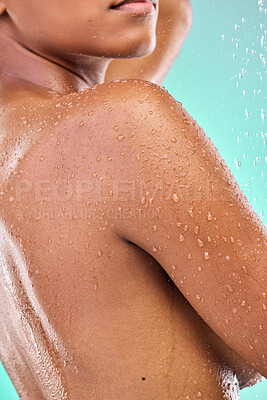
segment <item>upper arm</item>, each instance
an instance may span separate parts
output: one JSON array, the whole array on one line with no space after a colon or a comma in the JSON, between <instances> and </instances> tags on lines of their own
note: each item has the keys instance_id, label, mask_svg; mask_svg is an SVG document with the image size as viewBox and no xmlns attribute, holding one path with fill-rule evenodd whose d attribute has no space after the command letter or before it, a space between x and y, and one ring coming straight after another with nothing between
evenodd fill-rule
<instances>
[{"instance_id":1,"label":"upper arm","mask_svg":"<svg viewBox=\"0 0 267 400\"><path fill-rule=\"evenodd\" d=\"M130 197L125 197L124 206L131 211L127 217L113 220L115 228L120 235L138 245L150 254L158 261L193 307L214 332L242 357L263 375L267 378L267 340L266 229L240 189L233 176L211 141L176 100L165 91L155 85L135 83L136 89L133 96L128 96L130 105L127 115L127 121L133 128L117 146L126 158L127 171L116 177L124 182L127 176L134 190ZM126 109L118 111L118 119L123 120Z\"/></svg>"}]
</instances>

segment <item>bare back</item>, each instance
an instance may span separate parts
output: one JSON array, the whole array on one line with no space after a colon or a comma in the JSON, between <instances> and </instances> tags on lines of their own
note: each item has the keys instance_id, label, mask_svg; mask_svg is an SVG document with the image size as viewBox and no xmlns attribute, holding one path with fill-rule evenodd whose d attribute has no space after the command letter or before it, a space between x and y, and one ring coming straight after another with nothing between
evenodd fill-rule
<instances>
[{"instance_id":1,"label":"bare back","mask_svg":"<svg viewBox=\"0 0 267 400\"><path fill-rule=\"evenodd\" d=\"M4 110L0 119L5 133L2 143L3 165L1 197L1 252L0 299L7 306L1 311L0 327L1 358L19 394L26 393L21 399L96 399L154 400L203 399L238 399L238 378L241 385L255 377L255 372L215 334L190 305L157 261L140 247L128 241L116 231L114 221L143 218L141 210L132 206L133 187L138 181L135 171L128 169L127 154L119 151L123 133L116 123L117 107L112 91L107 84L58 99L29 97L29 106L16 103ZM160 211L149 216L156 231L161 218ZM27 371L23 382L17 380L14 371L23 368ZM134 135L136 127L125 119L124 126L128 134ZM74 128L74 122L80 126L80 131Z\"/></svg>"}]
</instances>

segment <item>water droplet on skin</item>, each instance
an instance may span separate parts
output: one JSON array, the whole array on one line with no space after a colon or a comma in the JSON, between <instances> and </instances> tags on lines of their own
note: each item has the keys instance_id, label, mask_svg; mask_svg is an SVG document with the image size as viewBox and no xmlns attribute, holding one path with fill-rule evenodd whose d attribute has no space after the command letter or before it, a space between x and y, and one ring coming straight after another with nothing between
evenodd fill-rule
<instances>
[{"instance_id":1,"label":"water droplet on skin","mask_svg":"<svg viewBox=\"0 0 267 400\"><path fill-rule=\"evenodd\" d=\"M172 269L176 270L177 267L173 264L171 264Z\"/></svg>"},{"instance_id":2,"label":"water droplet on skin","mask_svg":"<svg viewBox=\"0 0 267 400\"><path fill-rule=\"evenodd\" d=\"M244 273L248 274L246 273L248 272L246 266L242 266L242 271L243 269Z\"/></svg>"},{"instance_id":3,"label":"water droplet on skin","mask_svg":"<svg viewBox=\"0 0 267 400\"><path fill-rule=\"evenodd\" d=\"M154 129L152 129L151 134L154 135L158 132Z\"/></svg>"},{"instance_id":4,"label":"water droplet on skin","mask_svg":"<svg viewBox=\"0 0 267 400\"><path fill-rule=\"evenodd\" d=\"M185 240L184 236L185 235L181 234L179 236L179 241L181 242Z\"/></svg>"},{"instance_id":5,"label":"water droplet on skin","mask_svg":"<svg viewBox=\"0 0 267 400\"><path fill-rule=\"evenodd\" d=\"M196 299L200 300L200 295L197 294L195 295Z\"/></svg>"},{"instance_id":6,"label":"water droplet on skin","mask_svg":"<svg viewBox=\"0 0 267 400\"><path fill-rule=\"evenodd\" d=\"M192 122L188 119L184 119L184 123L187 125L192 125Z\"/></svg>"},{"instance_id":7,"label":"water droplet on skin","mask_svg":"<svg viewBox=\"0 0 267 400\"><path fill-rule=\"evenodd\" d=\"M265 292L263 292L262 295L264 299L266 299L267 293Z\"/></svg>"},{"instance_id":8,"label":"water droplet on skin","mask_svg":"<svg viewBox=\"0 0 267 400\"><path fill-rule=\"evenodd\" d=\"M201 392L198 392L198 398L201 398L202 395Z\"/></svg>"},{"instance_id":9,"label":"water droplet on skin","mask_svg":"<svg viewBox=\"0 0 267 400\"><path fill-rule=\"evenodd\" d=\"M197 239L198 243L199 248L200 247L203 247L204 245L204 243L199 239Z\"/></svg>"},{"instance_id":10,"label":"water droplet on skin","mask_svg":"<svg viewBox=\"0 0 267 400\"><path fill-rule=\"evenodd\" d=\"M157 252L158 250L154 245L152 248L154 252Z\"/></svg>"},{"instance_id":11,"label":"water droplet on skin","mask_svg":"<svg viewBox=\"0 0 267 400\"><path fill-rule=\"evenodd\" d=\"M193 207L187 210L191 218L193 218Z\"/></svg>"},{"instance_id":12,"label":"water droplet on skin","mask_svg":"<svg viewBox=\"0 0 267 400\"><path fill-rule=\"evenodd\" d=\"M96 282L94 282L94 290L97 290L98 288L98 283Z\"/></svg>"},{"instance_id":13,"label":"water droplet on skin","mask_svg":"<svg viewBox=\"0 0 267 400\"><path fill-rule=\"evenodd\" d=\"M226 285L226 286L230 292L233 292L233 289L231 285L229 284Z\"/></svg>"},{"instance_id":14,"label":"water droplet on skin","mask_svg":"<svg viewBox=\"0 0 267 400\"><path fill-rule=\"evenodd\" d=\"M202 267L200 265L198 268L199 273L200 272L202 271Z\"/></svg>"},{"instance_id":15,"label":"water droplet on skin","mask_svg":"<svg viewBox=\"0 0 267 400\"><path fill-rule=\"evenodd\" d=\"M262 307L265 312L267 310L267 306L264 304L263 303Z\"/></svg>"},{"instance_id":16,"label":"water droplet on skin","mask_svg":"<svg viewBox=\"0 0 267 400\"><path fill-rule=\"evenodd\" d=\"M182 224L181 222L177 222L176 225L180 228Z\"/></svg>"},{"instance_id":17,"label":"water droplet on skin","mask_svg":"<svg viewBox=\"0 0 267 400\"><path fill-rule=\"evenodd\" d=\"M212 220L212 216L210 212L209 213L208 211L207 216L208 221L211 221Z\"/></svg>"},{"instance_id":18,"label":"water droplet on skin","mask_svg":"<svg viewBox=\"0 0 267 400\"><path fill-rule=\"evenodd\" d=\"M40 159L40 161L43 161L45 157L43 156L41 156Z\"/></svg>"},{"instance_id":19,"label":"water droplet on skin","mask_svg":"<svg viewBox=\"0 0 267 400\"><path fill-rule=\"evenodd\" d=\"M114 128L115 131L118 131L119 129L119 127L115 125Z\"/></svg>"},{"instance_id":20,"label":"water droplet on skin","mask_svg":"<svg viewBox=\"0 0 267 400\"><path fill-rule=\"evenodd\" d=\"M263 327L260 323L259 328L259 330L262 331L263 329Z\"/></svg>"},{"instance_id":21,"label":"water droplet on skin","mask_svg":"<svg viewBox=\"0 0 267 400\"><path fill-rule=\"evenodd\" d=\"M153 226L153 230L154 232L158 231L158 226L156 225Z\"/></svg>"},{"instance_id":22,"label":"water droplet on skin","mask_svg":"<svg viewBox=\"0 0 267 400\"><path fill-rule=\"evenodd\" d=\"M94 178L98 176L98 173L97 172L93 172L92 175Z\"/></svg>"},{"instance_id":23,"label":"water droplet on skin","mask_svg":"<svg viewBox=\"0 0 267 400\"><path fill-rule=\"evenodd\" d=\"M193 258L192 257L191 253L188 253L187 258L189 259Z\"/></svg>"},{"instance_id":24,"label":"water droplet on skin","mask_svg":"<svg viewBox=\"0 0 267 400\"><path fill-rule=\"evenodd\" d=\"M189 226L187 225L184 226L184 231L187 232L189 228Z\"/></svg>"},{"instance_id":25,"label":"water droplet on skin","mask_svg":"<svg viewBox=\"0 0 267 400\"><path fill-rule=\"evenodd\" d=\"M179 165L178 170L180 173L183 169L183 167L181 166L180 167Z\"/></svg>"},{"instance_id":26,"label":"water droplet on skin","mask_svg":"<svg viewBox=\"0 0 267 400\"><path fill-rule=\"evenodd\" d=\"M80 123L80 127L83 127L84 126L84 122L82 120Z\"/></svg>"},{"instance_id":27,"label":"water droplet on skin","mask_svg":"<svg viewBox=\"0 0 267 400\"><path fill-rule=\"evenodd\" d=\"M94 113L94 111L90 111L88 114L88 116L92 116Z\"/></svg>"},{"instance_id":28,"label":"water droplet on skin","mask_svg":"<svg viewBox=\"0 0 267 400\"><path fill-rule=\"evenodd\" d=\"M100 258L103 254L104 253L100 250L99 249L97 253Z\"/></svg>"},{"instance_id":29,"label":"water droplet on skin","mask_svg":"<svg viewBox=\"0 0 267 400\"><path fill-rule=\"evenodd\" d=\"M179 202L179 199L177 194L175 192L172 197L174 203L175 201L175 203Z\"/></svg>"},{"instance_id":30,"label":"water droplet on skin","mask_svg":"<svg viewBox=\"0 0 267 400\"><path fill-rule=\"evenodd\" d=\"M247 303L243 300L241 303L241 305L243 308L246 304Z\"/></svg>"},{"instance_id":31,"label":"water droplet on skin","mask_svg":"<svg viewBox=\"0 0 267 400\"><path fill-rule=\"evenodd\" d=\"M173 139L171 139L173 143L176 143L177 141L178 140L174 137L171 138Z\"/></svg>"},{"instance_id":32,"label":"water droplet on skin","mask_svg":"<svg viewBox=\"0 0 267 400\"><path fill-rule=\"evenodd\" d=\"M204 252L204 259L207 260L210 258L209 253L208 252Z\"/></svg>"},{"instance_id":33,"label":"water droplet on skin","mask_svg":"<svg viewBox=\"0 0 267 400\"><path fill-rule=\"evenodd\" d=\"M194 230L195 235L197 235L199 232L199 226L196 226Z\"/></svg>"},{"instance_id":34,"label":"water droplet on skin","mask_svg":"<svg viewBox=\"0 0 267 400\"><path fill-rule=\"evenodd\" d=\"M121 141L126 137L123 135L118 135L117 138L120 142Z\"/></svg>"}]
</instances>

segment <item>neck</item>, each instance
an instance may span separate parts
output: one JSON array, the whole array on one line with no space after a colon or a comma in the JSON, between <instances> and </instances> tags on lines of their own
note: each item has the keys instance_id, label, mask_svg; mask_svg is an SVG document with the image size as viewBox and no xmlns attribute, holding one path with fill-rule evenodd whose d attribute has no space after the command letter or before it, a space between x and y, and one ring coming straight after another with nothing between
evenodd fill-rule
<instances>
[{"instance_id":1,"label":"neck","mask_svg":"<svg viewBox=\"0 0 267 400\"><path fill-rule=\"evenodd\" d=\"M41 88L64 95L73 92L77 92L104 82L106 71L111 59L83 55L69 54L59 58L53 57L46 54L40 54L28 48L13 37L7 25L3 24L0 30L0 54L5 56L0 58L0 69L1 79L9 78L17 80L26 84L35 87Z\"/></svg>"}]
</instances>

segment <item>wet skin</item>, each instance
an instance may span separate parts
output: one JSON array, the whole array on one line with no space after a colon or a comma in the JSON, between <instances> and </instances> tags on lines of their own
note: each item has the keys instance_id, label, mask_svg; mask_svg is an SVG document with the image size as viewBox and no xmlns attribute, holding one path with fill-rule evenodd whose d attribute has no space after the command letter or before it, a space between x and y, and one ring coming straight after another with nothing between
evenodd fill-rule
<instances>
[{"instance_id":1,"label":"wet skin","mask_svg":"<svg viewBox=\"0 0 267 400\"><path fill-rule=\"evenodd\" d=\"M75 67L75 75L57 65L48 65L33 57L32 62L52 72L33 76L31 82L1 74L1 127L2 131L1 202L1 275L0 285L1 309L1 358L22 399L62 398L75 399L214 399L237 399L237 376L241 386L256 376L251 363L266 377L266 366L261 354L266 354L266 315L262 296L266 287L263 252L266 245L266 231L230 175L215 149L181 106L158 86L142 81L123 81L100 84L79 92L95 77L93 73L82 76L79 61ZM216 201L209 202L201 196L192 197L205 183L217 180ZM178 200L176 184L184 186L184 195ZM19 53L28 69L28 55L20 48ZM162 185L162 197L155 194L155 186ZM41 87L35 85L38 80L43 79ZM72 50L77 53L78 39ZM22 12L13 0L16 12ZM90 58L90 65L100 61ZM218 198L225 200L218 205Z\"/></svg>"}]
</instances>

